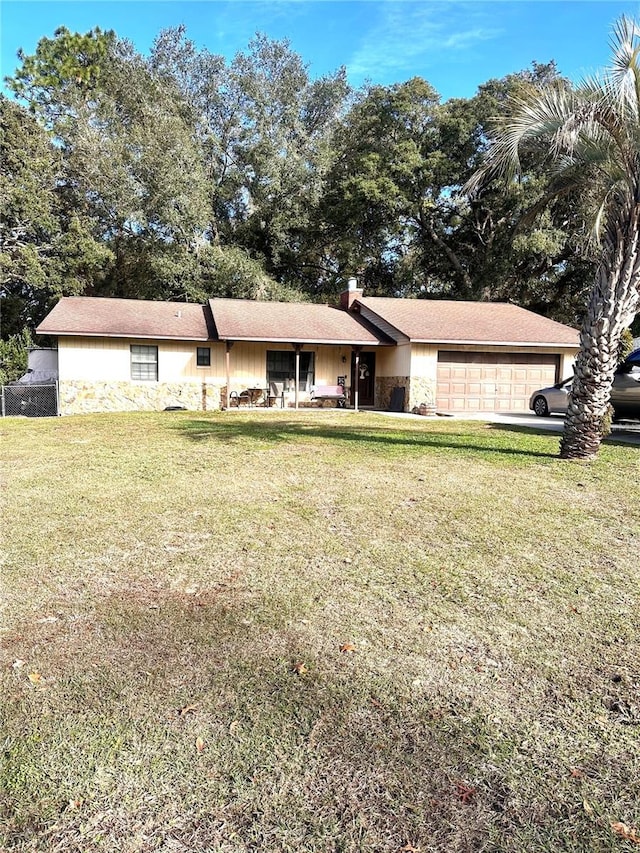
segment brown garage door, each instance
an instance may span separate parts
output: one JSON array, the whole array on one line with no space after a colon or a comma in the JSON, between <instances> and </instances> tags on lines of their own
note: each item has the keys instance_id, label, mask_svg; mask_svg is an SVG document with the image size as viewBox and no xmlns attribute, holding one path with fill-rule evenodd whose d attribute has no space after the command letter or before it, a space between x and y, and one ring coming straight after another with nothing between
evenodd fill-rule
<instances>
[{"instance_id":1,"label":"brown garage door","mask_svg":"<svg viewBox=\"0 0 640 853\"><path fill-rule=\"evenodd\" d=\"M443 411L527 411L530 394L539 388L554 384L558 380L559 356L539 354L442 351L438 351L437 391L436 407Z\"/></svg>"}]
</instances>

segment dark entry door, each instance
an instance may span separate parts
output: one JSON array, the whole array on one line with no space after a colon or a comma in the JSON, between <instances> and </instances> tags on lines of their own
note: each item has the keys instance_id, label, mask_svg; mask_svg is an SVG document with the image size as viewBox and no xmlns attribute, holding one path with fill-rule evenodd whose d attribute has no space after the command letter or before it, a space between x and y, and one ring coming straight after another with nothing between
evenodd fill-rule
<instances>
[{"instance_id":1,"label":"dark entry door","mask_svg":"<svg viewBox=\"0 0 640 853\"><path fill-rule=\"evenodd\" d=\"M356 380L359 395L358 402L359 406L373 406L375 399L375 352L361 352L359 357L358 376L355 376L355 354L352 355L351 376L351 403L353 406L355 399L354 394L356 386Z\"/></svg>"}]
</instances>

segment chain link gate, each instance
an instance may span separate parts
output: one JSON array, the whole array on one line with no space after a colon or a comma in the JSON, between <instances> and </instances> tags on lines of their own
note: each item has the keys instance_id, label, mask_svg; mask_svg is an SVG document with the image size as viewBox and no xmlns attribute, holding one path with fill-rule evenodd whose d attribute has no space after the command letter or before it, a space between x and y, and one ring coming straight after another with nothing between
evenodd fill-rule
<instances>
[{"instance_id":1,"label":"chain link gate","mask_svg":"<svg viewBox=\"0 0 640 853\"><path fill-rule=\"evenodd\" d=\"M1 410L2 416L50 417L58 415L58 390L57 383L49 384L20 384L3 386L1 394Z\"/></svg>"}]
</instances>

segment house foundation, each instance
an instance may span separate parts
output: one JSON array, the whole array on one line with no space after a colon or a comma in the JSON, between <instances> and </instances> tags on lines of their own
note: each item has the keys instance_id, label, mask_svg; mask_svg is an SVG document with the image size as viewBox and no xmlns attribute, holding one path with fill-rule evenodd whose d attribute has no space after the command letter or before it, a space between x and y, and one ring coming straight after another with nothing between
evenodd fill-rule
<instances>
[{"instance_id":1,"label":"house foundation","mask_svg":"<svg viewBox=\"0 0 640 853\"><path fill-rule=\"evenodd\" d=\"M60 380L59 387L60 414L65 415L107 412L146 411L160 411L170 407L182 407L188 410L199 411L219 409L221 405L221 386L206 383L186 382L163 383L99 382Z\"/></svg>"},{"instance_id":2,"label":"house foundation","mask_svg":"<svg viewBox=\"0 0 640 853\"><path fill-rule=\"evenodd\" d=\"M419 407L424 404L429 408L434 407L436 402L436 384L434 380L428 377L414 376L408 384L409 390L408 398L406 401L406 411L411 412L414 408Z\"/></svg>"},{"instance_id":3,"label":"house foundation","mask_svg":"<svg viewBox=\"0 0 640 853\"><path fill-rule=\"evenodd\" d=\"M408 411L407 407L409 394L410 380L410 376L376 376L376 382L375 393L376 407L382 410L389 410L394 389L399 387L405 389L404 411Z\"/></svg>"}]
</instances>

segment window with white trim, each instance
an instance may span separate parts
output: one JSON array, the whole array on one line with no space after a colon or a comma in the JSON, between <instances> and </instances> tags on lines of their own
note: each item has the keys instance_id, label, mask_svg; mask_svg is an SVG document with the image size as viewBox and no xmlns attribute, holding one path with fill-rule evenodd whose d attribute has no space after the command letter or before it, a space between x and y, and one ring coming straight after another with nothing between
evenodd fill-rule
<instances>
[{"instance_id":1,"label":"window with white trim","mask_svg":"<svg viewBox=\"0 0 640 853\"><path fill-rule=\"evenodd\" d=\"M131 380L158 381L158 346L131 345L130 349L131 355Z\"/></svg>"}]
</instances>

